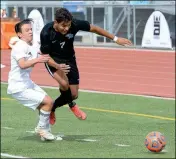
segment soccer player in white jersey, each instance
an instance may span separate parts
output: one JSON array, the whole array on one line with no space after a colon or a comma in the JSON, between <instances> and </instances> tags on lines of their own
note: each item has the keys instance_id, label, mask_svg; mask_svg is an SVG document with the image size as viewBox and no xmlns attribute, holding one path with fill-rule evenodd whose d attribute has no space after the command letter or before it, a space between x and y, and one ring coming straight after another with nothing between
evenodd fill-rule
<instances>
[{"instance_id":1,"label":"soccer player in white jersey","mask_svg":"<svg viewBox=\"0 0 176 159\"><path fill-rule=\"evenodd\" d=\"M30 79L30 74L34 65L38 63L44 63L48 61L50 57L47 55L39 55L37 51L32 45L33 35L32 28L31 19L25 19L15 25L15 30L20 40L13 46L11 53L11 69L9 73L8 80L8 88L7 93L17 100L22 104L25 106L34 110L38 109L39 111L39 121L37 127L35 128L35 132L40 136L42 140L54 140L55 138L53 134L52 134L50 130L49 119L50 114L53 104L51 97L50 98L44 90L43 90ZM61 137L60 140L62 139Z\"/></svg>"}]
</instances>

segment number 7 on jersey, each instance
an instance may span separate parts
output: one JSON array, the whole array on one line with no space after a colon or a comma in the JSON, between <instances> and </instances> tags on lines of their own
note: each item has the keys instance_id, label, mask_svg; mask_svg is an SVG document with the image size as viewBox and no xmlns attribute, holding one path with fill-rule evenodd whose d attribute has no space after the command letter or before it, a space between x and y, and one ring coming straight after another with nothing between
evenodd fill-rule
<instances>
[{"instance_id":1,"label":"number 7 on jersey","mask_svg":"<svg viewBox=\"0 0 176 159\"><path fill-rule=\"evenodd\" d=\"M60 44L61 48L63 48L65 44L65 42L61 42Z\"/></svg>"}]
</instances>

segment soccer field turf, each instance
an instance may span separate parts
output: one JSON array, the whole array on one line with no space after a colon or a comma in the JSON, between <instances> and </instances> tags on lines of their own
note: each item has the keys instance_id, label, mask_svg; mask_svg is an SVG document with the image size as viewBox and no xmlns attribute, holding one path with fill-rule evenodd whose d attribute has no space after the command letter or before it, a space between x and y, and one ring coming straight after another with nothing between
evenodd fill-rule
<instances>
[{"instance_id":1,"label":"soccer field turf","mask_svg":"<svg viewBox=\"0 0 176 159\"><path fill-rule=\"evenodd\" d=\"M56 124L51 128L54 135L60 134L64 136L62 141L42 142L39 137L32 133L37 123L38 117L38 111L35 112L23 106L6 94L7 85L1 83L1 157L8 155L20 156L32 158L113 158L175 158L175 100L158 99L135 96L104 94L80 92L77 103L87 114L87 120L83 121L77 119L69 110L67 106L60 108L58 108L56 112L57 120ZM165 135L167 142L166 148L160 153L152 153L147 150L144 145L145 136L152 131L159 131ZM55 89L45 89L50 96L54 99L59 93L59 91Z\"/></svg>"}]
</instances>

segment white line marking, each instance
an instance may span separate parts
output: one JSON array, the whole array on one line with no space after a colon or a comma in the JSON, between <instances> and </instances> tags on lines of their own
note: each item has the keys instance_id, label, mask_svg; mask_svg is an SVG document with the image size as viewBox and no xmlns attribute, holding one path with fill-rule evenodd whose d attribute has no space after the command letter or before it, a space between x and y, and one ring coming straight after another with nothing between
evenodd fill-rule
<instances>
[{"instance_id":1,"label":"white line marking","mask_svg":"<svg viewBox=\"0 0 176 159\"><path fill-rule=\"evenodd\" d=\"M79 89L79 92L93 93L104 94L110 94L119 95L134 96L142 97L147 98L153 98L160 99L171 100L175 100L175 98L160 97L154 96L141 95L133 94L119 93L110 92L102 91L89 90L83 89ZM51 86L47 86L39 85L44 88L54 89L58 89L58 87ZM7 82L0 82L3 84L7 84Z\"/></svg>"},{"instance_id":2,"label":"white line marking","mask_svg":"<svg viewBox=\"0 0 176 159\"><path fill-rule=\"evenodd\" d=\"M35 134L35 131L25 131L29 133Z\"/></svg>"},{"instance_id":3,"label":"white line marking","mask_svg":"<svg viewBox=\"0 0 176 159\"><path fill-rule=\"evenodd\" d=\"M98 140L90 139L76 139L76 140L81 141L94 142Z\"/></svg>"},{"instance_id":4,"label":"white line marking","mask_svg":"<svg viewBox=\"0 0 176 159\"><path fill-rule=\"evenodd\" d=\"M175 98L160 97L154 96L141 95L133 94L119 93L110 92L102 91L89 90L83 89L79 89L79 92L93 93L104 94L109 94L120 95L131 96L135 96L147 98L151 98L162 99L171 100L175 100ZM54 89L58 89L58 87L46 86L40 86L44 88Z\"/></svg>"},{"instance_id":5,"label":"white line marking","mask_svg":"<svg viewBox=\"0 0 176 159\"><path fill-rule=\"evenodd\" d=\"M3 157L16 158L30 158L28 157L18 156L5 153L1 153L2 158Z\"/></svg>"},{"instance_id":6,"label":"white line marking","mask_svg":"<svg viewBox=\"0 0 176 159\"><path fill-rule=\"evenodd\" d=\"M1 127L4 129L13 129L15 128L7 127Z\"/></svg>"},{"instance_id":7,"label":"white line marking","mask_svg":"<svg viewBox=\"0 0 176 159\"><path fill-rule=\"evenodd\" d=\"M119 144L114 144L120 147L127 147L131 145Z\"/></svg>"},{"instance_id":8,"label":"white line marking","mask_svg":"<svg viewBox=\"0 0 176 159\"><path fill-rule=\"evenodd\" d=\"M64 134L59 134L57 135L56 134L56 138L58 136L60 137L64 137Z\"/></svg>"},{"instance_id":9,"label":"white line marking","mask_svg":"<svg viewBox=\"0 0 176 159\"><path fill-rule=\"evenodd\" d=\"M2 64L1 63L1 68L4 68L6 66Z\"/></svg>"}]
</instances>

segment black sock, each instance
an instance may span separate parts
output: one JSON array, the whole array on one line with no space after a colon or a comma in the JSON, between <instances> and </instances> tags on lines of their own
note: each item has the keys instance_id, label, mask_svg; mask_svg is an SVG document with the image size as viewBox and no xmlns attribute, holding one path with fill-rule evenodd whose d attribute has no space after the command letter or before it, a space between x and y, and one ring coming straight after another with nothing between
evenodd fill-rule
<instances>
[{"instance_id":1,"label":"black sock","mask_svg":"<svg viewBox=\"0 0 176 159\"><path fill-rule=\"evenodd\" d=\"M72 102L68 104L70 108L74 107L76 104L73 100Z\"/></svg>"},{"instance_id":2,"label":"black sock","mask_svg":"<svg viewBox=\"0 0 176 159\"><path fill-rule=\"evenodd\" d=\"M72 102L72 96L70 88L68 90L64 91L60 90L61 94L55 101L53 105L52 111L56 111L54 110L58 107L60 107L64 105Z\"/></svg>"},{"instance_id":3,"label":"black sock","mask_svg":"<svg viewBox=\"0 0 176 159\"><path fill-rule=\"evenodd\" d=\"M65 101L66 100L64 100L62 95L60 95L54 102L52 109L53 113L57 107L60 107L64 105Z\"/></svg>"}]
</instances>

